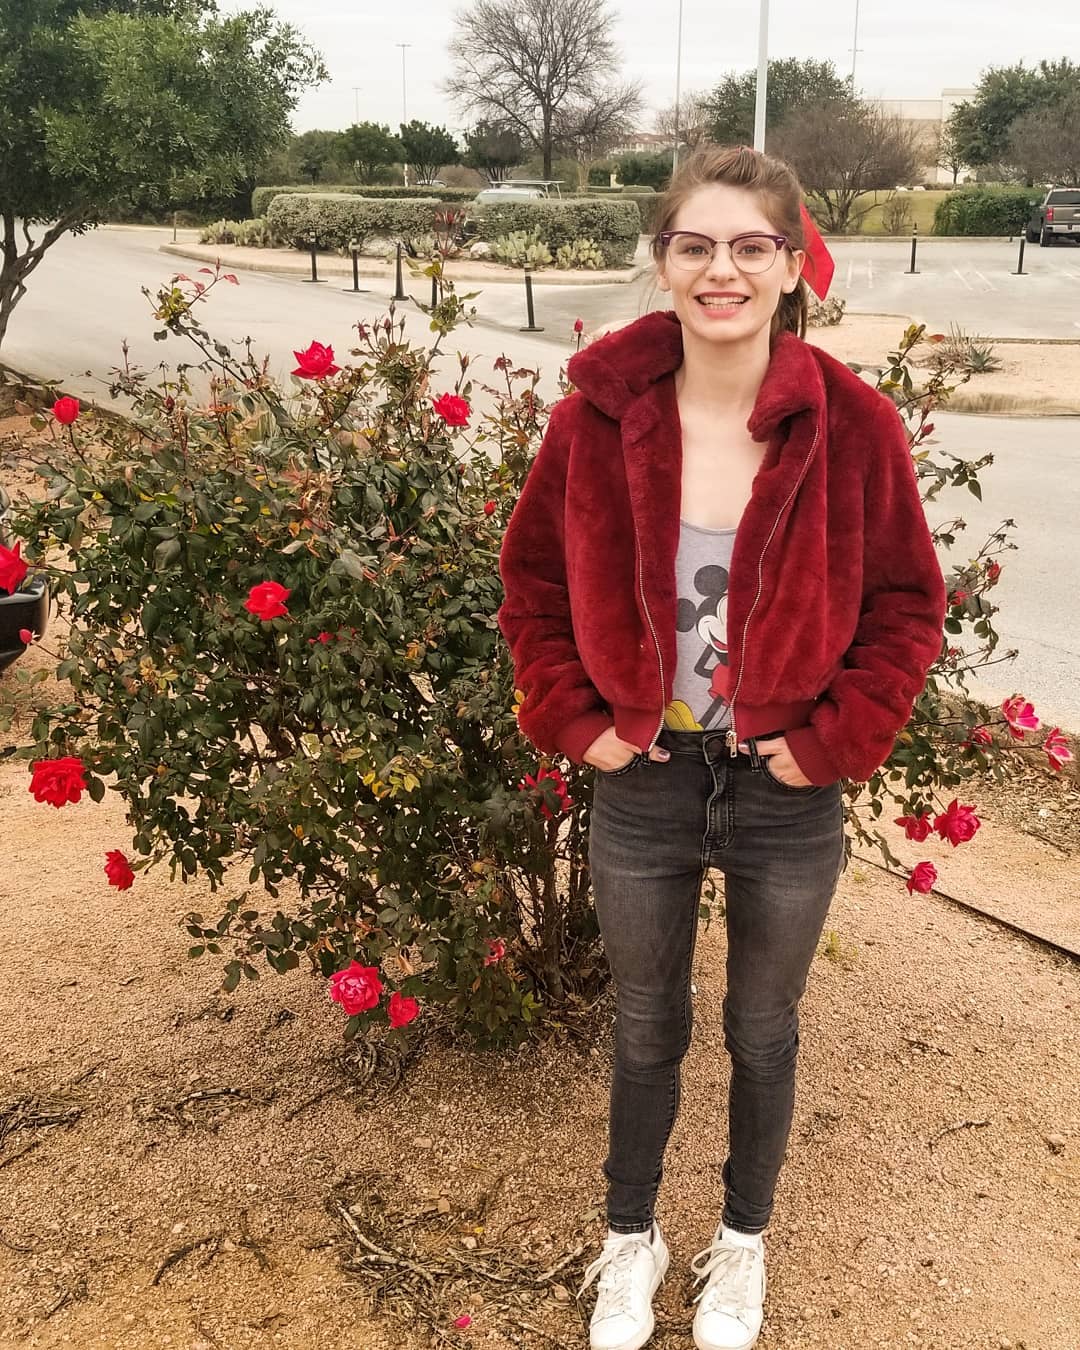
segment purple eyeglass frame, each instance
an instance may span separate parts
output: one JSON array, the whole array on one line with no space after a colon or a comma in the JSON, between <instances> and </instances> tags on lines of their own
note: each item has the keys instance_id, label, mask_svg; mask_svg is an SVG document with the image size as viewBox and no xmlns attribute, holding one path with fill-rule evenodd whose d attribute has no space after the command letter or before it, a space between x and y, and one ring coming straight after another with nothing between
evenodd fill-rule
<instances>
[{"instance_id":1,"label":"purple eyeglass frame","mask_svg":"<svg viewBox=\"0 0 1080 1350\"><path fill-rule=\"evenodd\" d=\"M717 240L700 231L678 230L667 230L658 233L657 238L666 249L674 237L681 235L692 235L709 241L714 249L718 243L725 242L730 248L738 241L745 238L767 238L773 241L777 247L777 253L789 243L788 237L783 235L774 235L764 231L753 231L745 232L728 240ZM771 267L776 255L769 265Z\"/></svg>"}]
</instances>

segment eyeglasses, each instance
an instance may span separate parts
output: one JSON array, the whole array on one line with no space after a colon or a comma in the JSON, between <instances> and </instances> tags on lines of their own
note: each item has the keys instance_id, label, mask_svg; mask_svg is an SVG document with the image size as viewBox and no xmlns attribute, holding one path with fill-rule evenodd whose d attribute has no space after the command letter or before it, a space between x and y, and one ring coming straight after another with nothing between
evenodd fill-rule
<instances>
[{"instance_id":1,"label":"eyeglasses","mask_svg":"<svg viewBox=\"0 0 1080 1350\"><path fill-rule=\"evenodd\" d=\"M768 270L774 262L779 250L788 244L787 236L756 233L745 233L728 240L716 240L704 234L680 230L661 231L656 238L666 250L666 258L679 270L694 272L703 270L711 261L719 244L726 243L730 248L733 261L738 269L745 273L759 273Z\"/></svg>"}]
</instances>

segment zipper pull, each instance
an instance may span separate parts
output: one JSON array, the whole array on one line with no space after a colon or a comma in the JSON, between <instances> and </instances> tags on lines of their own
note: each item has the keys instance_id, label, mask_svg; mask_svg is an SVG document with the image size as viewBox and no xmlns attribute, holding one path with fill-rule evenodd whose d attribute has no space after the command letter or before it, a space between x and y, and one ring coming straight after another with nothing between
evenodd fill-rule
<instances>
[{"instance_id":1,"label":"zipper pull","mask_svg":"<svg viewBox=\"0 0 1080 1350\"><path fill-rule=\"evenodd\" d=\"M737 746L737 734L733 724L728 730L726 734L726 739L730 757L737 758L738 751Z\"/></svg>"}]
</instances>

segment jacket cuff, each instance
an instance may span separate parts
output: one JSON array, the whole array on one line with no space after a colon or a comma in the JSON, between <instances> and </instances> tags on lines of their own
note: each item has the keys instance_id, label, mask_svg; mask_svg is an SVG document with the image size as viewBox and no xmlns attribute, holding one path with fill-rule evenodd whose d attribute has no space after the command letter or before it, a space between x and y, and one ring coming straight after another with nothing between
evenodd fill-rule
<instances>
[{"instance_id":1,"label":"jacket cuff","mask_svg":"<svg viewBox=\"0 0 1080 1350\"><path fill-rule=\"evenodd\" d=\"M555 744L559 751L574 763L580 765L585 764L584 755L590 745L605 731L615 725L612 716L603 709L595 709L577 717L560 728L554 739Z\"/></svg>"},{"instance_id":2,"label":"jacket cuff","mask_svg":"<svg viewBox=\"0 0 1080 1350\"><path fill-rule=\"evenodd\" d=\"M803 774L815 785L824 786L835 782L843 776L827 754L813 726L808 725L783 732L792 755Z\"/></svg>"}]
</instances>

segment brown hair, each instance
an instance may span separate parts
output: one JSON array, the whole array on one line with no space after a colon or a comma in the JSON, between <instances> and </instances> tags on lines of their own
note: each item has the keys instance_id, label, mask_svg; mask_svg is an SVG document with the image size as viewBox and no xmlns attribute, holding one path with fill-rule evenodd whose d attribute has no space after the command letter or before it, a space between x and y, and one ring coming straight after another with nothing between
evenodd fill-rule
<instances>
[{"instance_id":1,"label":"brown hair","mask_svg":"<svg viewBox=\"0 0 1080 1350\"><path fill-rule=\"evenodd\" d=\"M663 261L664 249L658 238L660 232L670 229L679 210L690 196L701 187L719 183L739 187L757 193L763 209L778 232L787 236L791 249L805 249L805 236L801 212L803 191L795 171L783 160L745 146L706 145L699 148L678 168L660 202L651 249L652 256L657 265ZM803 338L806 331L809 301L807 284L801 277L793 293L782 295L772 321L772 334L786 329Z\"/></svg>"}]
</instances>

